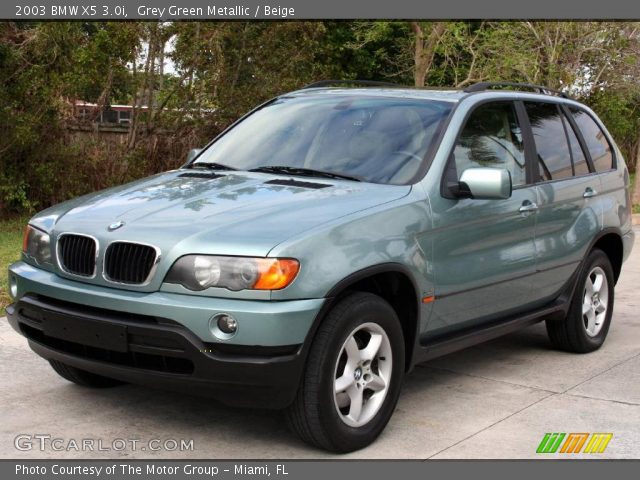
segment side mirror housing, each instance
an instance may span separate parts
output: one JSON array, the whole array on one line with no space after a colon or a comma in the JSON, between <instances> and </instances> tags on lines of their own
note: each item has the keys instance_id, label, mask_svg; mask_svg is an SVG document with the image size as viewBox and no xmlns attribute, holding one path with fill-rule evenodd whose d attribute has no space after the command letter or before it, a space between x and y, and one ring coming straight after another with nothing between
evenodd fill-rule
<instances>
[{"instance_id":1,"label":"side mirror housing","mask_svg":"<svg viewBox=\"0 0 640 480\"><path fill-rule=\"evenodd\" d=\"M201 148L194 148L189 151L187 155L186 162L189 163L193 160L199 155L202 150Z\"/></svg>"},{"instance_id":2,"label":"side mirror housing","mask_svg":"<svg viewBox=\"0 0 640 480\"><path fill-rule=\"evenodd\" d=\"M457 197L466 197L476 199L506 199L512 196L512 182L509 170L498 168L470 168L463 171L459 181Z\"/></svg>"}]
</instances>

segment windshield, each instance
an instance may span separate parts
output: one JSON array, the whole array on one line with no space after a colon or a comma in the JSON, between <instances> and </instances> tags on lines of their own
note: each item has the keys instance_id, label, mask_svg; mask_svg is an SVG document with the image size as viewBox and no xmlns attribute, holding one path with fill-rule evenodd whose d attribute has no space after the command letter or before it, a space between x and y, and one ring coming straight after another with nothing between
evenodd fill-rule
<instances>
[{"instance_id":1,"label":"windshield","mask_svg":"<svg viewBox=\"0 0 640 480\"><path fill-rule=\"evenodd\" d=\"M206 163L225 165L240 170L251 170L269 166L289 167L333 173L375 183L408 184L418 171L427 153L434 144L444 120L452 109L449 102L400 98L352 96L331 94L322 96L282 97L251 114L216 141L199 156L194 165Z\"/></svg>"}]
</instances>

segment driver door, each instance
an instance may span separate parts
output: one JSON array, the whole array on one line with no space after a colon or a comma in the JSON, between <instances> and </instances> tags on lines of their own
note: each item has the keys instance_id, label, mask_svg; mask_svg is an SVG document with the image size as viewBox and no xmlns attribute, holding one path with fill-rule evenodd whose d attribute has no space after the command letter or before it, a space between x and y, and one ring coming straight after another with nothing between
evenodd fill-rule
<instances>
[{"instance_id":1,"label":"driver door","mask_svg":"<svg viewBox=\"0 0 640 480\"><path fill-rule=\"evenodd\" d=\"M461 131L445 171L441 195L432 195L434 276L436 286L435 301L426 333L429 338L476 326L525 309L532 284L532 276L535 272L535 255L534 234L537 205L536 188L530 184L530 176L525 160L525 143L521 126L522 111L513 101L495 101L477 106L468 117ZM448 191L449 186L457 185L463 170L476 167L506 168L511 174L513 192L509 199L489 200L457 198Z\"/></svg>"}]
</instances>

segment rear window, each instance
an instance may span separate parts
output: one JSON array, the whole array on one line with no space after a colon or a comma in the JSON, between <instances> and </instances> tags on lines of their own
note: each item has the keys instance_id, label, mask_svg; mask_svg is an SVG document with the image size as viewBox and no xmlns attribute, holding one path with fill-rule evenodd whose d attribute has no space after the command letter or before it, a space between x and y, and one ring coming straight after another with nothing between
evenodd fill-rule
<instances>
[{"instance_id":1,"label":"rear window","mask_svg":"<svg viewBox=\"0 0 640 480\"><path fill-rule=\"evenodd\" d=\"M584 138L587 147L597 172L601 172L613 169L613 156L611 146L607 138L602 130L588 113L572 107L570 110Z\"/></svg>"},{"instance_id":2,"label":"rear window","mask_svg":"<svg viewBox=\"0 0 640 480\"><path fill-rule=\"evenodd\" d=\"M526 102L525 105L531 126L537 151L538 166L540 177L544 181L568 178L573 176L571 156L563 122L559 109L555 104L539 102Z\"/></svg>"}]
</instances>

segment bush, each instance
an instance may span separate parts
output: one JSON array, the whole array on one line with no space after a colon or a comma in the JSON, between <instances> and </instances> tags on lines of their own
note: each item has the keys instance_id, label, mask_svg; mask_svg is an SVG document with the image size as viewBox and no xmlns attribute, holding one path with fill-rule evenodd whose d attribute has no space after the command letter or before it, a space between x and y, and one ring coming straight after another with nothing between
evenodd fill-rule
<instances>
[{"instance_id":1,"label":"bush","mask_svg":"<svg viewBox=\"0 0 640 480\"><path fill-rule=\"evenodd\" d=\"M89 132L75 132L59 138L55 143L42 146L42 153L30 155L19 163L25 167L9 165L0 173L0 216L16 213L31 213L35 211L74 197L124 183L177 167L184 163L188 149L205 143L195 143L188 137L178 138L169 132L150 135L141 139L133 149L128 149L125 142L115 142L109 138L110 134Z\"/></svg>"}]
</instances>

